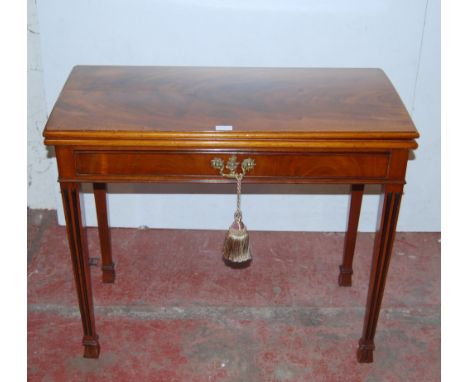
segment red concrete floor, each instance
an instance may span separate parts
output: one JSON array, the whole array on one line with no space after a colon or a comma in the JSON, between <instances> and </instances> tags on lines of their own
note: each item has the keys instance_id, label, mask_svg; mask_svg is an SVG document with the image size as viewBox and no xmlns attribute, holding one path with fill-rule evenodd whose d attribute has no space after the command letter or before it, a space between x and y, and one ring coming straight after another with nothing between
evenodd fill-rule
<instances>
[{"instance_id":1,"label":"red concrete floor","mask_svg":"<svg viewBox=\"0 0 468 382\"><path fill-rule=\"evenodd\" d=\"M53 212L28 211L28 381L221 381L238 382L275 381L440 381L440 233L401 233L397 236L377 333L373 365L356 363L355 350L361 333L370 264L373 234L359 234L356 251L353 284L351 288L338 287L337 280L344 234L340 233L251 232L254 260L249 268L240 270L226 267L219 256L225 233L220 231L111 229L117 276L115 284L101 284L99 267L92 268L97 330L100 336L101 354L99 360L82 359L81 328L64 226L58 226ZM100 256L97 230L92 228L87 230L91 258Z\"/></svg>"}]
</instances>

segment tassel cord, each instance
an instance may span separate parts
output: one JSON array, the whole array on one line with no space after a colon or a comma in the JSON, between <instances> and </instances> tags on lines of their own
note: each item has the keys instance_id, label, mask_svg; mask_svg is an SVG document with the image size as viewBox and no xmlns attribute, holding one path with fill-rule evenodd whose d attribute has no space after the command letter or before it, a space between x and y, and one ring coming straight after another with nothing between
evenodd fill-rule
<instances>
[{"instance_id":1,"label":"tassel cord","mask_svg":"<svg viewBox=\"0 0 468 382\"><path fill-rule=\"evenodd\" d=\"M236 211L234 216L235 220L238 225L239 229L241 228L242 217L241 206L241 184L243 176L243 174L236 174L237 188L237 206Z\"/></svg>"}]
</instances>

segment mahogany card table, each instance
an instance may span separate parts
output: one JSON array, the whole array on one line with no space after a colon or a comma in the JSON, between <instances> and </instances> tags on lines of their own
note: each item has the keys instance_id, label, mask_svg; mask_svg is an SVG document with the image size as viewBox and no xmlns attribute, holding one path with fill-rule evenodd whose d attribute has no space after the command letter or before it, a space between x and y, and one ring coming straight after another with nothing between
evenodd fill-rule
<instances>
[{"instance_id":1,"label":"mahogany card table","mask_svg":"<svg viewBox=\"0 0 468 382\"><path fill-rule=\"evenodd\" d=\"M224 163L234 156L240 161L250 159L253 166L242 181L253 183L301 183L348 184L351 188L351 203L338 282L343 287L351 286L353 270L352 265L364 186L368 184L382 185L382 195L379 209L380 221L373 251L367 300L362 333L357 350L358 362L373 362L374 340L395 235L409 152L417 147L416 139L419 135L397 93L384 72L378 69L168 67L77 66L72 71L53 109L44 131L45 143L55 147L71 257L83 329L84 357L98 358L100 349L95 323L89 260L82 222L79 194L81 183L93 183L102 256L103 282L113 283L115 276L109 237L106 206L106 184L113 182L236 182L221 176L219 170L213 167L213 158Z\"/></svg>"}]
</instances>

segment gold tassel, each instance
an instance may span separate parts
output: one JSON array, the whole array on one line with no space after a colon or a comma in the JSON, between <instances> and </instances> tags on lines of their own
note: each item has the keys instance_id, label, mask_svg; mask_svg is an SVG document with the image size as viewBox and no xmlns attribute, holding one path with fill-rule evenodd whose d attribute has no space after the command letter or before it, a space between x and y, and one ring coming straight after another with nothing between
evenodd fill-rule
<instances>
[{"instance_id":1,"label":"gold tassel","mask_svg":"<svg viewBox=\"0 0 468 382\"><path fill-rule=\"evenodd\" d=\"M242 221L242 215L240 207L241 187L241 182L244 174L236 174L237 186L237 208L234 217L234 222L230 227L227 233L224 243L223 257L226 262L233 264L240 264L249 262L252 260L250 248L249 237L246 227Z\"/></svg>"},{"instance_id":2,"label":"gold tassel","mask_svg":"<svg viewBox=\"0 0 468 382\"><path fill-rule=\"evenodd\" d=\"M250 249L249 240L249 236L245 226L242 222L238 223L234 222L231 226L228 231L224 242L224 246L223 257L226 261L233 263L241 263L249 261L252 259Z\"/></svg>"}]
</instances>

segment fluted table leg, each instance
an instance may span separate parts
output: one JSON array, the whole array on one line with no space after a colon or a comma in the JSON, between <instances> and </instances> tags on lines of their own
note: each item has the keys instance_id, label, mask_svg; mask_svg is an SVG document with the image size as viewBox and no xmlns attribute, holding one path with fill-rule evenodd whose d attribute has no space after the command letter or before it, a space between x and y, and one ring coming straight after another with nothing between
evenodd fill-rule
<instances>
[{"instance_id":1,"label":"fluted table leg","mask_svg":"<svg viewBox=\"0 0 468 382\"><path fill-rule=\"evenodd\" d=\"M380 229L377 233L374 246L370 278L362 336L359 342L359 347L357 353L357 358L360 363L369 363L373 361L373 352L375 348L374 339L387 276L397 224L399 210L403 189L403 185L386 185L384 191L383 202L380 207L381 215Z\"/></svg>"},{"instance_id":2,"label":"fluted table leg","mask_svg":"<svg viewBox=\"0 0 468 382\"><path fill-rule=\"evenodd\" d=\"M92 288L90 274L90 269L87 245L82 224L79 194L79 183L72 183L62 182L61 189L65 215L68 239L75 281L84 334L82 342L84 346L84 358L99 358L100 347L95 327Z\"/></svg>"}]
</instances>

